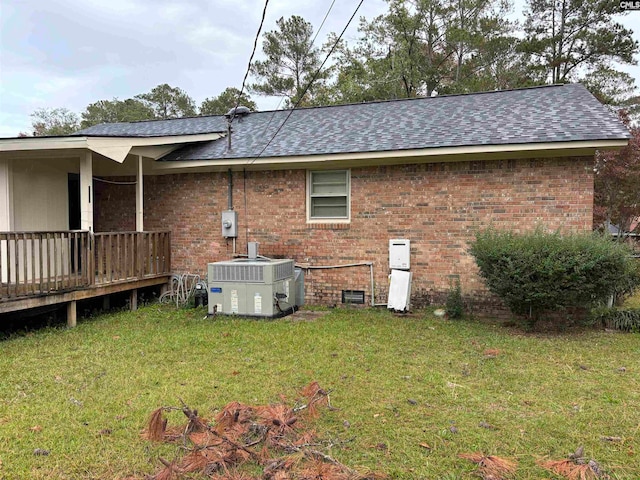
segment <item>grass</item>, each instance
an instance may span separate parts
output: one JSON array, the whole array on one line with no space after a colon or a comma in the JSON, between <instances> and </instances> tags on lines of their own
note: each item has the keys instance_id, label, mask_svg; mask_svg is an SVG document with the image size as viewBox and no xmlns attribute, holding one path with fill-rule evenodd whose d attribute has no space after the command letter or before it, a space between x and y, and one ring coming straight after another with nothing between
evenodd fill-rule
<instances>
[{"instance_id":1,"label":"grass","mask_svg":"<svg viewBox=\"0 0 640 480\"><path fill-rule=\"evenodd\" d=\"M633 295L626 299L625 298L624 307L631 308L636 308L640 309L640 289L638 289Z\"/></svg>"},{"instance_id":2,"label":"grass","mask_svg":"<svg viewBox=\"0 0 640 480\"><path fill-rule=\"evenodd\" d=\"M277 402L281 393L294 399L297 389L314 380L332 391L331 401L339 410L325 412L317 426L320 436L347 442L328 453L351 467L373 469L400 479L472 479L475 465L457 455L477 451L518 461L517 479L557 478L537 465L540 460L562 459L583 444L586 457L595 458L613 479L640 479L640 335L590 331L552 335L525 334L489 323L435 319L426 312L403 318L378 310L335 310L314 321L261 321L224 318L204 319L202 309L182 310L152 305L135 312L115 313L80 322L76 329L47 329L1 342L0 364L0 479L116 479L153 473L158 467L158 456L170 459L182 454L179 445L150 444L139 435L152 410L162 405L180 405L179 397L207 418L231 400L254 404ZM181 413L170 414L170 423L183 423ZM50 450L49 456L33 455L36 449ZM488 349L499 350L493 359L483 353ZM603 437L619 437L619 441L606 441Z\"/></svg>"}]
</instances>

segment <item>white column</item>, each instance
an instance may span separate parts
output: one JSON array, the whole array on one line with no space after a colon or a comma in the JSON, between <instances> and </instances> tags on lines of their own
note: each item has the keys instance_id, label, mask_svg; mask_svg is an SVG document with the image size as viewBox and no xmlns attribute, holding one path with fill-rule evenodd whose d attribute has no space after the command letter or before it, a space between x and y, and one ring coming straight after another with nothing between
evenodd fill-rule
<instances>
[{"instance_id":1,"label":"white column","mask_svg":"<svg viewBox=\"0 0 640 480\"><path fill-rule=\"evenodd\" d=\"M13 227L13 222L12 215L13 211L12 198L12 183L10 162L7 158L0 161L0 231L11 231ZM2 241L0 244L0 282L7 282L8 278L7 261L8 261L7 248L7 242Z\"/></svg>"},{"instance_id":2,"label":"white column","mask_svg":"<svg viewBox=\"0 0 640 480\"><path fill-rule=\"evenodd\" d=\"M11 183L11 173L9 161L8 159L2 159L0 162L0 231L12 231L12 206Z\"/></svg>"},{"instance_id":3,"label":"white column","mask_svg":"<svg viewBox=\"0 0 640 480\"><path fill-rule=\"evenodd\" d=\"M143 169L142 156L138 155L137 171L136 184L136 231L140 232L144 231L143 212Z\"/></svg>"},{"instance_id":4,"label":"white column","mask_svg":"<svg viewBox=\"0 0 640 480\"><path fill-rule=\"evenodd\" d=\"M92 156L92 152L88 150L80 157L80 198L81 220L81 229L86 230L93 231L93 196L94 194L93 189Z\"/></svg>"}]
</instances>

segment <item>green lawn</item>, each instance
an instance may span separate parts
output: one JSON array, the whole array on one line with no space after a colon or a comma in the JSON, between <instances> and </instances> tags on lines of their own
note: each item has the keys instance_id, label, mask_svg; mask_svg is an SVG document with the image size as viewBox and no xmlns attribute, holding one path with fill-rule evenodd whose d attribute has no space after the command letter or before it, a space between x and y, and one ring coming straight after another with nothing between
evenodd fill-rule
<instances>
[{"instance_id":1,"label":"green lawn","mask_svg":"<svg viewBox=\"0 0 640 480\"><path fill-rule=\"evenodd\" d=\"M624 306L630 308L640 308L640 289L635 292L635 294L626 299L624 303Z\"/></svg>"},{"instance_id":2,"label":"green lawn","mask_svg":"<svg viewBox=\"0 0 640 480\"><path fill-rule=\"evenodd\" d=\"M130 475L141 478L158 470L158 456L170 459L182 454L181 445L154 445L139 437L151 411L162 405L180 405L180 398L207 418L233 399L254 405L280 401L279 393L293 399L297 390L314 379L331 392L331 403L340 410L324 412L317 425L320 437L347 442L327 453L353 468L372 469L401 479L472 479L475 465L456 455L478 451L518 461L517 479L557 478L537 465L538 461L563 458L583 444L586 456L593 458L615 479L640 479L640 335L593 331L559 334L526 334L484 322L442 320L423 313L402 318L377 310L335 310L313 321L206 319L202 310L177 310L153 304L133 313L123 312L81 321L76 329L50 329L0 342L0 479L119 479ZM170 422L182 423L181 413L170 414ZM499 350L495 358L484 356L487 349ZM36 449L49 450L49 455L33 455Z\"/></svg>"}]
</instances>

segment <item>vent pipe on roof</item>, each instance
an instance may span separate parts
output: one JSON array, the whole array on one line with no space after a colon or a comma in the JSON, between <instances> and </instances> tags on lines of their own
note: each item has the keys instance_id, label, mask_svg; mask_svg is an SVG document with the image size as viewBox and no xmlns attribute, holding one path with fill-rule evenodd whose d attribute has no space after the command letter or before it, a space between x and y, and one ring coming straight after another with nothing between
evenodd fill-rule
<instances>
[{"instance_id":1,"label":"vent pipe on roof","mask_svg":"<svg viewBox=\"0 0 640 480\"><path fill-rule=\"evenodd\" d=\"M228 146L228 150L231 150L231 125L235 117L241 119L246 116L251 112L250 108L240 105L240 106L232 108L224 115L227 119L227 130Z\"/></svg>"}]
</instances>

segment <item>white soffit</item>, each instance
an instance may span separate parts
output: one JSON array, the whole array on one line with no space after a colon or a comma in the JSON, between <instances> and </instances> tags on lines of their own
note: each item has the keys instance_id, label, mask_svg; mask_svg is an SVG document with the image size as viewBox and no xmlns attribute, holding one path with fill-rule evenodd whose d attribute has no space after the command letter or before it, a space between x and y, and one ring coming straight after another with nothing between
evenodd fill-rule
<instances>
[{"instance_id":1,"label":"white soffit","mask_svg":"<svg viewBox=\"0 0 640 480\"><path fill-rule=\"evenodd\" d=\"M225 135L218 133L206 133L208 134L184 135L157 137L40 137L0 139L0 152L7 154L14 152L20 152L28 154L63 150L70 151L87 149L104 156L118 163L122 163L133 147L177 146L181 144L216 140Z\"/></svg>"}]
</instances>

